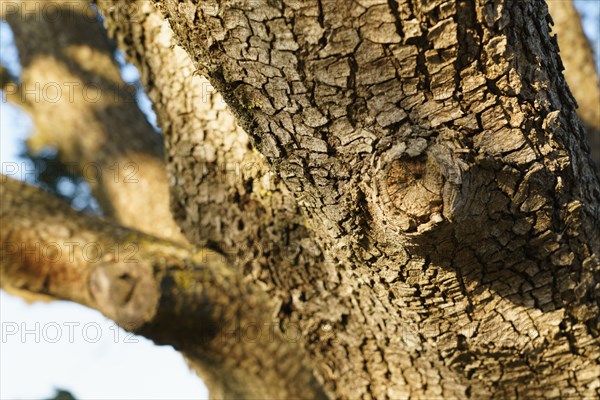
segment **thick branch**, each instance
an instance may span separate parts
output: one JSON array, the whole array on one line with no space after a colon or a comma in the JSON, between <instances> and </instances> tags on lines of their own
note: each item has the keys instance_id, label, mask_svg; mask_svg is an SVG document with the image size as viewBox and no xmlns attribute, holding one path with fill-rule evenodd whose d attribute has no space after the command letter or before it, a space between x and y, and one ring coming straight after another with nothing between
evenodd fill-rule
<instances>
[{"instance_id":1,"label":"thick branch","mask_svg":"<svg viewBox=\"0 0 600 400\"><path fill-rule=\"evenodd\" d=\"M171 344L196 363L212 368L212 373L231 376L228 393L263 398L321 398L322 394L311 373L306 367L294 342L287 339L271 322L272 307L267 296L226 265L223 257L209 250L195 250L124 228L99 218L75 212L64 203L43 191L3 176L0 185L2 229L0 235L2 254L1 264L2 286L26 290L80 303L100 311L126 329L139 333L161 344Z\"/></svg>"},{"instance_id":2,"label":"thick branch","mask_svg":"<svg viewBox=\"0 0 600 400\"><path fill-rule=\"evenodd\" d=\"M87 180L106 215L113 217L121 224L164 238L182 242L183 238L169 211L168 185L162 154L161 138L149 124L137 105L135 98L135 89L125 84L113 57L114 47L107 39L94 11L87 1L54 1L50 3L24 0L19 2L5 2L0 8L0 17L5 18L13 30L23 69L20 85L11 85L7 91L8 99L25 107L33 116L36 132L28 141L28 146L35 152L49 146L58 148L60 160L72 171L81 175Z\"/></svg>"},{"instance_id":3,"label":"thick branch","mask_svg":"<svg viewBox=\"0 0 600 400\"><path fill-rule=\"evenodd\" d=\"M190 240L197 244L208 243L224 250L229 254L237 253L236 244L248 240L249 233L239 229L240 220L249 213L256 218L259 209L258 201L262 200L256 194L270 190L273 185L265 160L259 153L250 148L248 135L238 126L221 97L204 77L197 74L190 58L181 47L176 44L168 24L148 1L139 1L133 7L126 2L98 1L98 7L104 13L109 34L123 46L129 59L140 69L142 81L148 89L158 115L158 121L164 135L172 193L172 209ZM194 204L188 200L196 195L203 201ZM252 203L254 207L240 208L246 202ZM188 193L191 186L195 186L194 193Z\"/></svg>"}]
</instances>

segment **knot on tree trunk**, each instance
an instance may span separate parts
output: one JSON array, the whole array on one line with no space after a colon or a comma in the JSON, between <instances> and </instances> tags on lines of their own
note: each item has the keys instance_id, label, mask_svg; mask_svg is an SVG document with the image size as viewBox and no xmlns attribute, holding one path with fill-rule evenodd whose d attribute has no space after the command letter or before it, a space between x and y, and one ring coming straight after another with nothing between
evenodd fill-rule
<instances>
[{"instance_id":1,"label":"knot on tree trunk","mask_svg":"<svg viewBox=\"0 0 600 400\"><path fill-rule=\"evenodd\" d=\"M408 231L416 229L418 225L426 223L431 220L438 219L442 209L441 191L443 182L442 176L437 169L430 166L431 162L426 155L420 155L413 158L405 156L393 161L386 172L385 181L388 196L393 205L403 216L401 228Z\"/></svg>"},{"instance_id":2,"label":"knot on tree trunk","mask_svg":"<svg viewBox=\"0 0 600 400\"><path fill-rule=\"evenodd\" d=\"M467 164L455 155L453 149L446 143L428 143L423 137L405 141L395 145L381 155L376 166L376 180L380 197L378 207L382 209L387 225L390 221L394 228L408 235L415 233L420 234L434 230L445 221L452 221L466 203L468 196L465 175L468 168Z\"/></svg>"}]
</instances>

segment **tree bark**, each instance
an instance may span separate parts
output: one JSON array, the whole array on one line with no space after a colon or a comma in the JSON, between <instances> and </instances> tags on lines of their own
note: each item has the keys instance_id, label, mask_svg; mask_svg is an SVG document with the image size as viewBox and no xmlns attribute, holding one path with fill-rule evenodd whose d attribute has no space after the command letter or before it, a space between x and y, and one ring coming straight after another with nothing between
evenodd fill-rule
<instances>
[{"instance_id":1,"label":"tree bark","mask_svg":"<svg viewBox=\"0 0 600 400\"><path fill-rule=\"evenodd\" d=\"M277 307L278 321L277 328L293 338L300 328L304 333L321 330L321 326L312 326L310 320L300 321L288 311L293 298L305 298L314 309L323 308L322 312L327 313L326 302L331 302L332 298L318 299L325 307L316 302L310 286L299 284L315 274L321 283L336 279L335 272L324 268L322 255L315 241L309 237L304 218L288 190L270 171L262 155L250 148L248 136L236 123L221 97L204 78L196 74L191 60L184 50L174 43L173 33L166 22L149 2L137 2L133 10L126 2L100 1L98 6L105 16L109 32L127 52L128 58L138 66L144 86L154 88L148 92L158 114L158 121L164 133L172 192L172 209L180 225L187 227L186 234L193 243L211 246L227 256L228 262L247 274L269 293ZM209 388L212 396L229 398L237 396L226 391L232 378L227 375L207 374L211 367L192 361ZM331 332L325 332L321 339L305 345L315 349L312 353L320 353L320 348L327 347ZM327 273L332 273L334 278L327 278ZM273 284L272 279L277 279L278 285ZM237 360L240 365L245 360Z\"/></svg>"},{"instance_id":2,"label":"tree bark","mask_svg":"<svg viewBox=\"0 0 600 400\"><path fill-rule=\"evenodd\" d=\"M339 274L340 286L326 289L338 301L329 318L314 317L309 310L294 306L292 313L306 314L335 330L338 341L324 354L328 368L320 371L330 396L343 398L416 396L537 397L597 396L599 193L583 131L575 112L575 103L561 77L556 44L549 34L547 10L544 2L359 2L341 6L335 2L164 2L157 2L200 71L218 88L252 139L304 209L311 229ZM372 335L356 344L353 327L367 325ZM415 339L399 333L408 328L417 332Z\"/></svg>"},{"instance_id":3,"label":"tree bark","mask_svg":"<svg viewBox=\"0 0 600 400\"><path fill-rule=\"evenodd\" d=\"M242 237L251 250L226 252L229 267L200 269L215 278L194 277L175 282L211 282L234 277L227 298L242 300L223 303L216 295L207 295L222 321L224 314L239 316L241 327L272 314L285 338L294 324L303 332L297 347L286 347L286 340L246 348L234 340L226 343L229 355L216 346L195 347L195 330L186 327L197 322L198 297L165 294L164 315L183 311L181 334L154 339L191 348L192 357L223 389L212 396L248 397L321 397L312 373L330 398L555 398L599 396L599 356L599 184L591 166L584 132L575 112L575 104L562 78L555 40L550 39L546 6L541 1L358 1L342 5L333 1L266 1L157 2L196 66L223 95L253 143L285 186L254 185L255 179L218 179L218 160L239 145L231 141L238 128L216 129L177 90L194 86L177 79L170 89L168 75L177 75L177 63L167 63L171 39L153 41L152 30L168 36L153 10L144 7L141 21L130 21L137 7L120 11L101 1L110 29L130 56L138 59L144 81L155 88L163 126L173 119L177 126L166 134L172 188L186 236L194 242L228 250ZM297 378L278 362L303 358L305 351L312 361ZM222 193L228 195L211 199L199 186ZM202 123L196 135L185 118ZM262 306L265 290L273 307ZM254 153L239 150L236 161ZM214 112L217 102L200 109ZM175 58L192 70L184 56ZM297 389L281 392L286 383Z\"/></svg>"},{"instance_id":4,"label":"tree bark","mask_svg":"<svg viewBox=\"0 0 600 400\"><path fill-rule=\"evenodd\" d=\"M565 68L565 77L572 92L578 104L578 113L587 131L591 149L591 153L596 165L596 171L600 176L600 83L592 49L583 29L580 16L573 4L572 0L548 0L548 5L553 21L553 31L557 32L561 58Z\"/></svg>"},{"instance_id":5,"label":"tree bark","mask_svg":"<svg viewBox=\"0 0 600 400\"><path fill-rule=\"evenodd\" d=\"M154 131L137 105L135 98L135 89L124 83L113 55L116 48L107 39L94 11L87 1L64 0L48 2L23 0L18 2L5 2L0 8L0 17L6 19L14 33L22 67L21 81L19 85L14 84L6 90L8 99L24 107L33 117L36 131L26 144L35 153L49 147L57 148L59 160L71 171L84 177L90 185L105 214L114 218L120 223L163 238L179 241L185 240L170 213L168 184L163 159L162 138Z\"/></svg>"}]
</instances>

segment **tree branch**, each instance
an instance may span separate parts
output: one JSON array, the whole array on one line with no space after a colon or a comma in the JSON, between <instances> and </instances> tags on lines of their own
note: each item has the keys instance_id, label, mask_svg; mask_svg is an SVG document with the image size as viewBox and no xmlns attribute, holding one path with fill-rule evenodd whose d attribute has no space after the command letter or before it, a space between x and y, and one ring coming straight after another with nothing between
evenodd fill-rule
<instances>
[{"instance_id":1,"label":"tree branch","mask_svg":"<svg viewBox=\"0 0 600 400\"><path fill-rule=\"evenodd\" d=\"M43 2L25 0L4 4L0 9L0 17L7 20L15 34L15 39L23 69L20 84L11 86L7 98L31 112L37 132L26 142L34 154L49 146L57 149L59 158L71 172L82 175L90 185L105 214L122 224L164 238L181 242L185 240L170 214L167 182L161 138L150 125L136 103L135 88L125 84L113 56L115 48L107 39L94 11L87 1L52 1L53 12L49 13Z\"/></svg>"},{"instance_id":2,"label":"tree branch","mask_svg":"<svg viewBox=\"0 0 600 400\"><path fill-rule=\"evenodd\" d=\"M228 393L262 397L291 398L319 398L324 397L301 356L297 344L285 337L271 323L272 306L267 296L224 263L224 257L209 250L188 248L116 225L107 220L75 212L60 200L39 189L2 176L0 187L2 228L0 239L2 247L1 267L2 286L25 290L79 303L98 310L126 329L143 335L160 344L171 344L199 366L210 368L212 373L230 376Z\"/></svg>"}]
</instances>

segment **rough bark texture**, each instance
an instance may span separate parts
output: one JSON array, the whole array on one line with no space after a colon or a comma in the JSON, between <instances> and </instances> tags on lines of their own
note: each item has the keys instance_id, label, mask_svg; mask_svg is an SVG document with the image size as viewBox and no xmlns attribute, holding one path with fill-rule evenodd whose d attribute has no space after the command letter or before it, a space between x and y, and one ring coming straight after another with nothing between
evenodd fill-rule
<instances>
[{"instance_id":1,"label":"rough bark texture","mask_svg":"<svg viewBox=\"0 0 600 400\"><path fill-rule=\"evenodd\" d=\"M163 238L180 241L184 239L169 210L169 194L163 154L162 138L155 132L137 106L134 88L124 84L113 56L115 48L107 39L94 11L87 1L60 0L50 2L26 1L7 2L0 5L0 17L6 19L14 33L22 67L21 81L19 85L13 84L7 91L8 99L24 107L33 117L36 131L27 143L33 153L50 146L56 148L60 159L71 171L81 174L89 183L105 214L114 218L120 223Z\"/></svg>"},{"instance_id":2,"label":"rough bark texture","mask_svg":"<svg viewBox=\"0 0 600 400\"><path fill-rule=\"evenodd\" d=\"M116 225L109 221L73 211L68 205L39 189L0 175L1 218L4 226L0 233L1 256L0 269L2 287L28 291L77 302L100 311L126 329L145 336L160 344L170 344L191 359L201 360L212 367L209 372L222 376L231 376L227 383L244 383L241 387L229 386L226 391L237 398L242 395L257 398L324 398L294 341L280 334L272 325L270 318L273 306L268 297L260 289L226 265L224 257L208 249L192 249Z\"/></svg>"},{"instance_id":3,"label":"rough bark texture","mask_svg":"<svg viewBox=\"0 0 600 400\"><path fill-rule=\"evenodd\" d=\"M221 97L204 78L197 74L189 56L173 42L172 32L165 21L149 2L139 2L133 10L122 2L102 1L97 3L105 15L109 31L127 51L130 60L138 66L144 86L152 88L148 93L159 117L158 121L165 135L174 214L191 242L210 246L227 255L229 263L250 276L266 290L277 305L275 326L290 337L296 337L300 328L303 335L311 335L315 340L308 345L318 354L321 347L327 347L333 333L308 319L300 324L298 317L290 318L290 306L294 298L305 298L317 314L327 314L335 299L326 291L315 295L311 285L304 284L311 275L320 278L314 284L327 287L328 278L322 265L323 259L317 244L308 235L304 219L289 192L269 170L263 157L249 147L249 137L236 123ZM229 398L238 395L227 391L231 377L227 375L209 374L212 367L199 360L190 360L203 378L214 398ZM278 285L272 285L271 279L277 279ZM238 359L237 364L245 364L244 359Z\"/></svg>"},{"instance_id":4,"label":"rough bark texture","mask_svg":"<svg viewBox=\"0 0 600 400\"><path fill-rule=\"evenodd\" d=\"M234 340L226 343L227 354L212 345L185 352L214 384L213 396L281 398L283 381L294 387L288 396L320 397L310 377L313 372L330 398L593 398L599 396L599 309L600 192L573 100L563 78L555 41L549 35L545 4L538 1L331 1L204 1L157 1L197 69L219 89L264 159L247 148L247 142L213 91L203 89L189 58L173 45L170 31L148 3L98 3L114 36L140 68L165 132L174 208L187 237L199 246L205 244L223 251L231 268L202 269L212 278L197 276L179 282L209 282L234 276L231 291L225 283L227 303L209 292L208 299L216 299L219 322L235 315L241 325L273 315L279 337L289 337L294 326L302 332L297 348L284 341L247 347ZM164 313L184 312L178 336L160 338L180 348L194 338L198 297L170 296L167 289ZM261 167L238 175L227 173L226 161L257 163ZM284 372L306 353L312 362L297 381L294 370ZM275 307L260 305L265 291Z\"/></svg>"},{"instance_id":5,"label":"rough bark texture","mask_svg":"<svg viewBox=\"0 0 600 400\"><path fill-rule=\"evenodd\" d=\"M351 398L364 397L537 397L594 396L598 394L598 183L590 163L584 132L575 113L575 104L561 74L555 41L549 36L546 4L539 2L356 1L342 6L334 1L179 2L157 2L197 66L222 93L255 144L303 207L310 228L339 276L326 287L336 303L327 317L315 314L304 298L293 299L291 314L309 315L312 323L333 328L336 340L320 353L321 377L330 396ZM306 335L308 351L313 337ZM275 278L264 283L278 286Z\"/></svg>"},{"instance_id":6,"label":"rough bark texture","mask_svg":"<svg viewBox=\"0 0 600 400\"><path fill-rule=\"evenodd\" d=\"M548 0L549 11L554 23L553 30L557 32L560 55L565 68L565 77L572 92L578 104L578 113L588 133L593 158L596 164L596 171L600 176L600 83L592 49L583 29L580 16L573 4L572 0Z\"/></svg>"}]
</instances>

